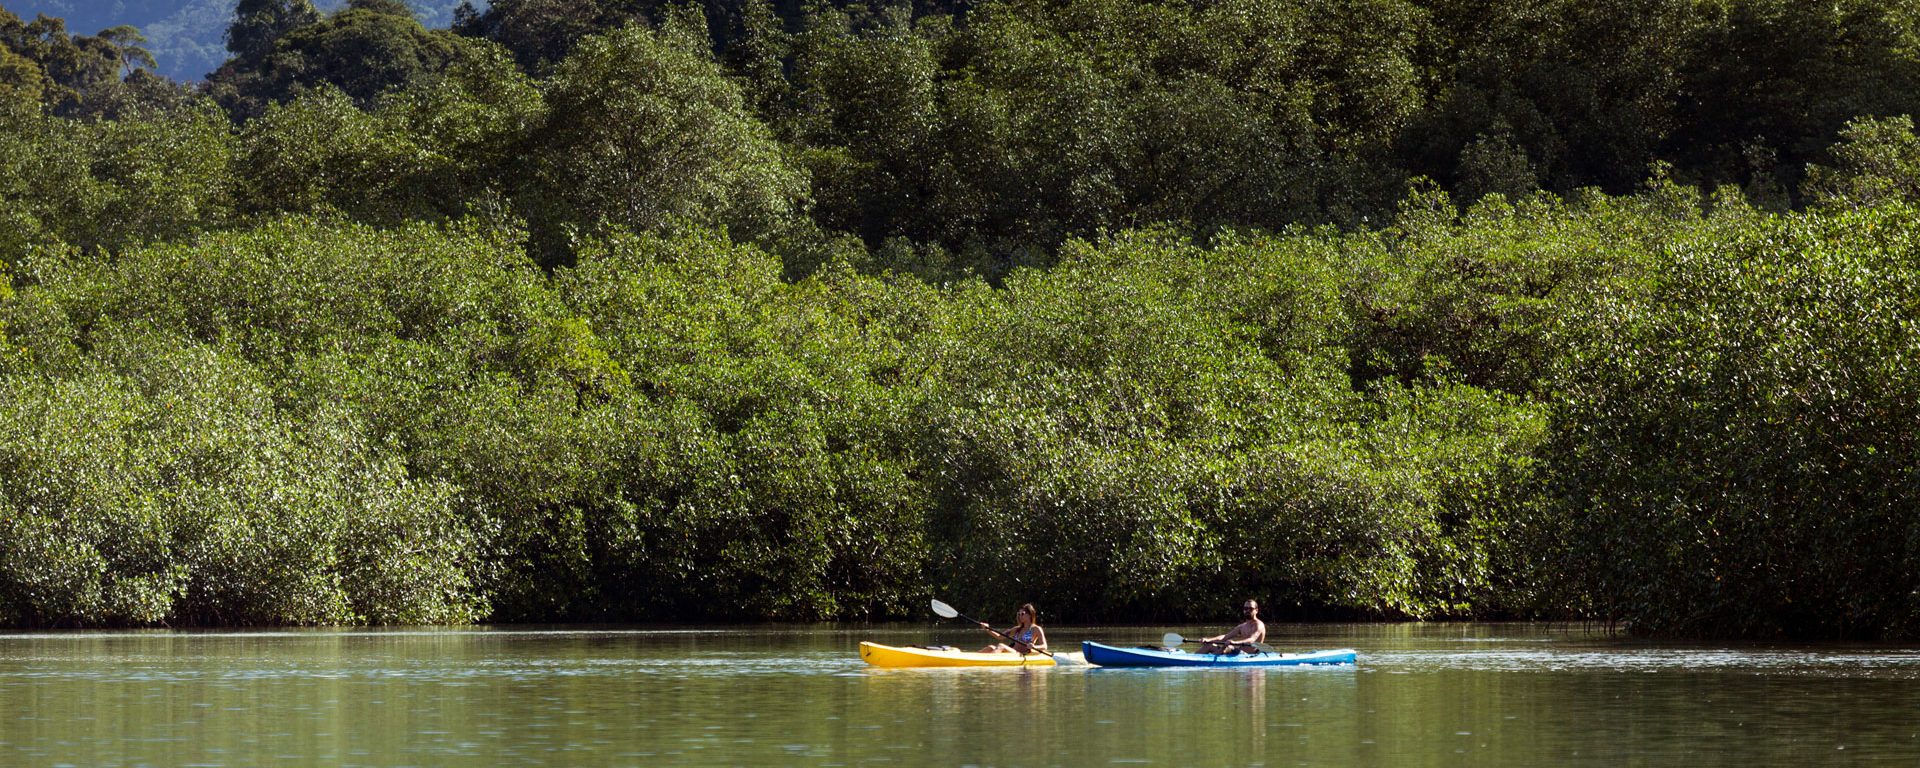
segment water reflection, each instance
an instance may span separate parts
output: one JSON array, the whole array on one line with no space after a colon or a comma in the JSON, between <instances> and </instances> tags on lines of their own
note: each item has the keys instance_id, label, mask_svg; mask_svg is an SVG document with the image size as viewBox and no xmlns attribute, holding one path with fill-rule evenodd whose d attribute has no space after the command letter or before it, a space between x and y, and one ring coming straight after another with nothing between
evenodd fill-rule
<instances>
[{"instance_id":1,"label":"water reflection","mask_svg":"<svg viewBox=\"0 0 1920 768\"><path fill-rule=\"evenodd\" d=\"M922 626L635 630L192 633L0 634L0 764L140 764L264 765L277 763L487 765L787 764L896 765L1657 765L1728 766L1920 762L1920 650L1882 647L1723 647L1632 643L1573 628L1526 625L1280 626L1273 639L1287 648L1356 647L1359 667L1210 670L1055 668L884 670L868 667L855 656L857 641L941 642L947 629ZM1062 628L1051 628L1062 648L1086 638L1156 637L1168 628Z\"/></svg>"}]
</instances>

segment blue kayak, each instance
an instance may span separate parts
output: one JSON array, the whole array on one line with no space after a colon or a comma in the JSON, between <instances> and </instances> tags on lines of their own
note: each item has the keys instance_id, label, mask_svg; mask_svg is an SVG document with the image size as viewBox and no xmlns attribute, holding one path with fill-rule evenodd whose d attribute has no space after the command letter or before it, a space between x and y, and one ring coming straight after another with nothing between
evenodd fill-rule
<instances>
[{"instance_id":1,"label":"blue kayak","mask_svg":"<svg viewBox=\"0 0 1920 768\"><path fill-rule=\"evenodd\" d=\"M1084 640L1082 644L1084 658L1090 664L1112 667L1249 667L1318 665L1351 665L1356 663L1357 655L1353 649L1326 650L1292 654L1265 652L1246 654L1221 655L1149 648L1123 648Z\"/></svg>"}]
</instances>

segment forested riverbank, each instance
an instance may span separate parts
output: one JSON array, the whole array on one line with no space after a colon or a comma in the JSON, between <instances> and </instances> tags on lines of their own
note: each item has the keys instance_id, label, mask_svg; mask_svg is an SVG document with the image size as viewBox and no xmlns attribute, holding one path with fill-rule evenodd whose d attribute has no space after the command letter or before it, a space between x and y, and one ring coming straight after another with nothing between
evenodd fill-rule
<instances>
[{"instance_id":1,"label":"forested riverbank","mask_svg":"<svg viewBox=\"0 0 1920 768\"><path fill-rule=\"evenodd\" d=\"M1240 595L1261 596L1276 617L1589 617L1656 634L1873 638L1920 635L1920 282L1920 139L1904 114L1920 110L1920 17L1905 3L1678 2L1025 2L917 7L660 6L581 0L562 11L506 0L427 31L390 0L358 0L331 16L287 0L243 0L227 66L193 87L149 74L131 30L90 37L0 15L0 622L84 626L866 618L915 615L928 594L983 607L1031 600L1061 620L1213 618Z\"/></svg>"}]
</instances>

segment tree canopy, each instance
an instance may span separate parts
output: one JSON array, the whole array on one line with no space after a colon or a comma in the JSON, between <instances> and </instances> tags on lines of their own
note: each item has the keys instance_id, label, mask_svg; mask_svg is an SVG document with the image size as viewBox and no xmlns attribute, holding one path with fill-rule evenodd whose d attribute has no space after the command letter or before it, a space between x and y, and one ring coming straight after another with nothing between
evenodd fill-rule
<instances>
[{"instance_id":1,"label":"tree canopy","mask_svg":"<svg viewBox=\"0 0 1920 768\"><path fill-rule=\"evenodd\" d=\"M1668 636L1920 637L1920 446L1912 435L1920 384L1920 145L1914 13L1906 0L1607 0L1006 0L923 4L502 0L431 30L395 0L357 0L326 14L301 0L244 0L227 35L233 58L204 85L153 76L136 29L72 36L58 19L0 19L0 624L64 626L872 618L905 616L931 592L966 600L1034 599L1065 620L1194 618L1251 593L1280 618L1554 617L1596 619Z\"/></svg>"}]
</instances>

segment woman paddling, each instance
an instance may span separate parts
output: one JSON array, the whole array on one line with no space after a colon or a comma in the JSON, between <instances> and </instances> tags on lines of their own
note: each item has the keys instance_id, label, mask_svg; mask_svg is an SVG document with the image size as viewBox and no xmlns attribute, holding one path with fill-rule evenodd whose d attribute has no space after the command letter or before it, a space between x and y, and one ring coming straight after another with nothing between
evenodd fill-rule
<instances>
[{"instance_id":1,"label":"woman paddling","mask_svg":"<svg viewBox=\"0 0 1920 768\"><path fill-rule=\"evenodd\" d=\"M987 622L979 622L980 626L990 632L1010 640L1012 644L996 643L980 650L984 653L1015 653L1028 654L1035 650L1044 651L1048 650L1044 631L1037 623L1037 612L1031 602L1020 606L1015 615L1015 627L1003 633L995 632Z\"/></svg>"}]
</instances>

